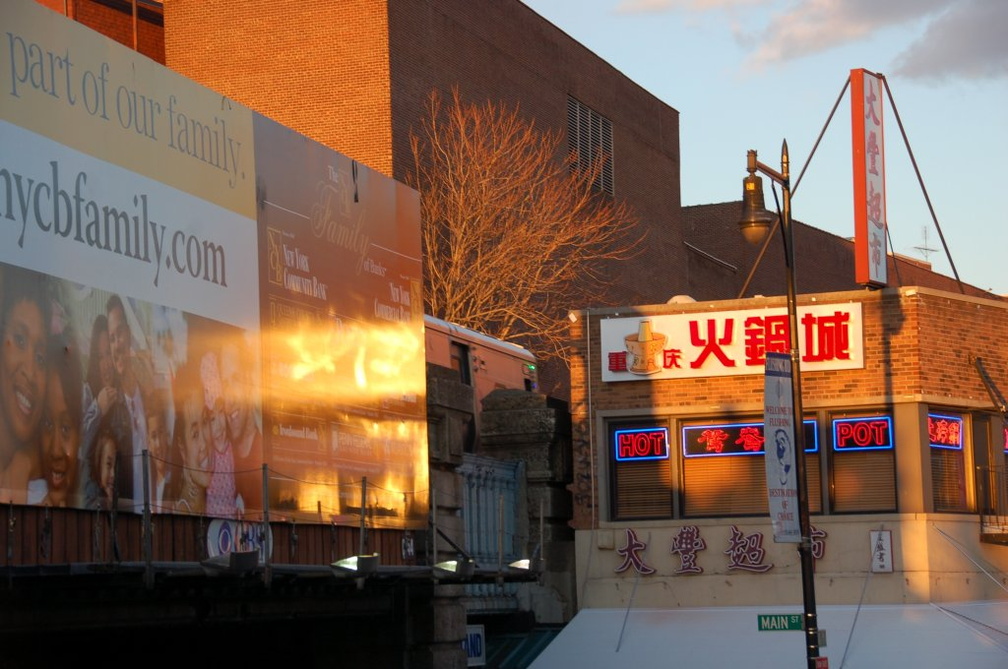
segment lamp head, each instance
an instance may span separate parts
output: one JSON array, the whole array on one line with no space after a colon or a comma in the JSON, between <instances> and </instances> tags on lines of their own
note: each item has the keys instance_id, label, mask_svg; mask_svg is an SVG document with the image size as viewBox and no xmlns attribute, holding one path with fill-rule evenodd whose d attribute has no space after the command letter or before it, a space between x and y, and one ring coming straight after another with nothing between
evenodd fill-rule
<instances>
[{"instance_id":1,"label":"lamp head","mask_svg":"<svg viewBox=\"0 0 1008 669\"><path fill-rule=\"evenodd\" d=\"M750 167L750 173L743 181L743 208L742 217L739 223L739 227L746 241L752 244L760 244L777 216L766 210L762 182L762 178L755 174L755 169Z\"/></svg>"},{"instance_id":2,"label":"lamp head","mask_svg":"<svg viewBox=\"0 0 1008 669\"><path fill-rule=\"evenodd\" d=\"M434 572L443 576L453 576L466 579L472 577L475 569L475 562L468 558L450 560L434 564Z\"/></svg>"},{"instance_id":3,"label":"lamp head","mask_svg":"<svg viewBox=\"0 0 1008 669\"><path fill-rule=\"evenodd\" d=\"M330 564L334 571L339 570L343 572L363 576L375 573L378 569L380 557L378 553L366 555L356 555L341 559Z\"/></svg>"}]
</instances>

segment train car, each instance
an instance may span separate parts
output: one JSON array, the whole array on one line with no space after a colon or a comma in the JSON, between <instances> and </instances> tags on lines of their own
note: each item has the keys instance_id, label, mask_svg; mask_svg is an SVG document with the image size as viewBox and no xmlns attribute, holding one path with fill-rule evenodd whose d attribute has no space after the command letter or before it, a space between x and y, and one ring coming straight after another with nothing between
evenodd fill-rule
<instances>
[{"instance_id":1,"label":"train car","mask_svg":"<svg viewBox=\"0 0 1008 669\"><path fill-rule=\"evenodd\" d=\"M501 388L534 391L538 391L537 365L535 356L523 347L425 314L425 338L427 362L456 370L461 382L474 388L475 409L478 415L483 398L495 389Z\"/></svg>"}]
</instances>

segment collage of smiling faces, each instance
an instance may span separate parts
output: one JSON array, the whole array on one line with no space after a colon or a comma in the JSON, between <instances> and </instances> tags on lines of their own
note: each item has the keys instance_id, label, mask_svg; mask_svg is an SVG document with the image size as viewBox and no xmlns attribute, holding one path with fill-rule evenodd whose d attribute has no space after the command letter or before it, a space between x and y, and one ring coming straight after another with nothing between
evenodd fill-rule
<instances>
[{"instance_id":1,"label":"collage of smiling faces","mask_svg":"<svg viewBox=\"0 0 1008 669\"><path fill-rule=\"evenodd\" d=\"M84 287L21 268L0 264L0 501L8 503L141 512L148 503L152 511L204 514L224 518L237 518L248 508L261 508L262 432L252 379L255 365L242 331L171 309L132 301L118 294ZM146 452L148 477L143 479Z\"/></svg>"}]
</instances>

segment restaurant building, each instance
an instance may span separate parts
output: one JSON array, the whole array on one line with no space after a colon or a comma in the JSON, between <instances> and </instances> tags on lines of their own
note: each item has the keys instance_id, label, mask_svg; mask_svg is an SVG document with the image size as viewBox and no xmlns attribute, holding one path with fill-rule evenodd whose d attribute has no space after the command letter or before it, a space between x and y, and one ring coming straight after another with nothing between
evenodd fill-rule
<instances>
[{"instance_id":1,"label":"restaurant building","mask_svg":"<svg viewBox=\"0 0 1008 669\"><path fill-rule=\"evenodd\" d=\"M681 297L662 305L572 311L571 337L577 352L572 370L575 514L579 614L554 644L568 650L572 639L588 652L618 652L617 635L637 639L623 657L648 647L648 628L658 635L687 634L678 646L719 658L716 640L731 635L741 606L740 635L757 631L757 613L801 612L802 596L799 554L794 543L776 543L769 512L767 467L764 450L764 395L792 391L764 381L767 351L789 351L786 303L780 297L701 302ZM1006 441L1002 389L1008 386L1002 334L1008 325L1005 303L920 287L799 295L797 301L807 481L816 598L839 628L836 607L922 606L1001 602L983 615L1007 615L1008 546L995 514L1004 512ZM1003 619L986 632L1000 643L1000 663L1008 652ZM615 641L603 651L585 640L591 637ZM599 633L599 616L607 610L610 635ZM800 659L803 645L796 635L788 645ZM557 659L554 648L540 657L545 666ZM721 618L714 629L697 621ZM649 610L651 619L630 617Z\"/></svg>"}]
</instances>

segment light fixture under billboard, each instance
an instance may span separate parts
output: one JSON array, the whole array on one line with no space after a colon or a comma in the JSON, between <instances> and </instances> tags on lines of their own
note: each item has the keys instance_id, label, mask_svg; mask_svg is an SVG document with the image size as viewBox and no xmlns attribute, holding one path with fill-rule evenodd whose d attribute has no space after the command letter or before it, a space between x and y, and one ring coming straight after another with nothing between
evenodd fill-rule
<instances>
[{"instance_id":1,"label":"light fixture under billboard","mask_svg":"<svg viewBox=\"0 0 1008 669\"><path fill-rule=\"evenodd\" d=\"M361 576L372 574L377 571L380 561L380 557L378 553L364 555L356 555L341 559L331 564L334 571Z\"/></svg>"},{"instance_id":2,"label":"light fixture under billboard","mask_svg":"<svg viewBox=\"0 0 1008 669\"><path fill-rule=\"evenodd\" d=\"M435 574L444 577L468 578L472 576L475 570L475 563L472 559L464 558L459 560L450 560L441 562L434 565Z\"/></svg>"},{"instance_id":3,"label":"light fixture under billboard","mask_svg":"<svg viewBox=\"0 0 1008 669\"><path fill-rule=\"evenodd\" d=\"M208 574L225 574L237 576L241 576L253 573L259 568L259 550L246 550L244 551L234 551L205 559L200 564Z\"/></svg>"}]
</instances>

